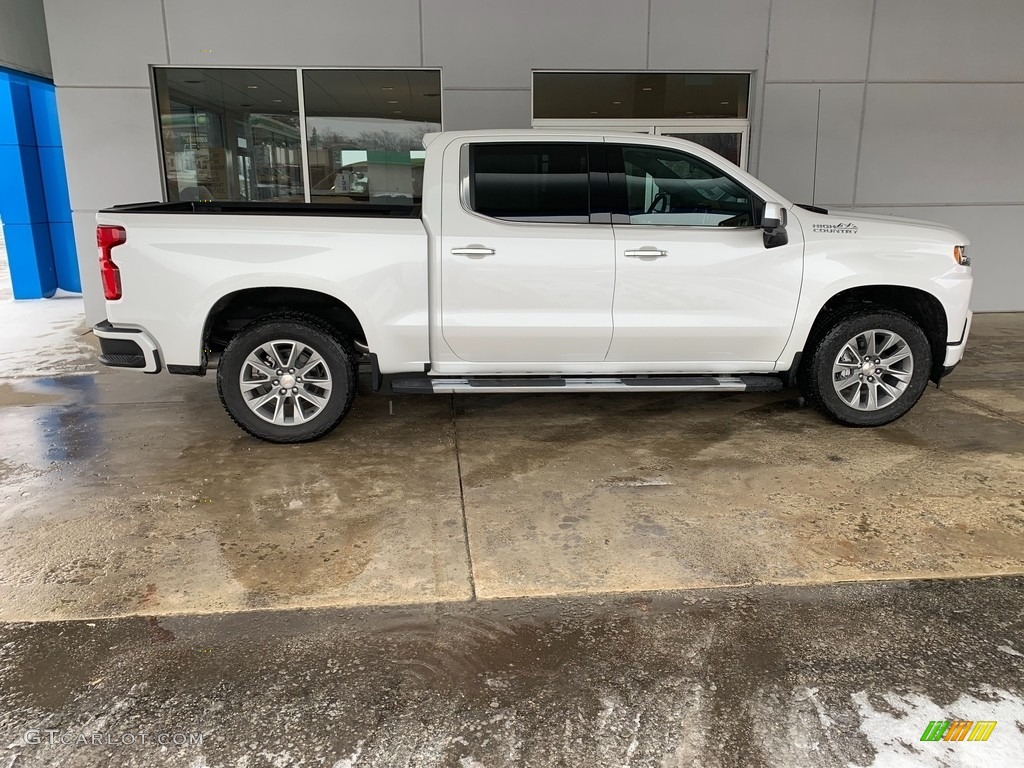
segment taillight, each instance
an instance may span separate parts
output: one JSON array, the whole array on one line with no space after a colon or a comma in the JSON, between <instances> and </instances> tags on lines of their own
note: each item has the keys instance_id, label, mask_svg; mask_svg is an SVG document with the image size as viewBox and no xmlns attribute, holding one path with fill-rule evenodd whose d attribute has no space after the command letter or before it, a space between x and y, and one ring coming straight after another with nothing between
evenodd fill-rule
<instances>
[{"instance_id":1,"label":"taillight","mask_svg":"<svg viewBox=\"0 0 1024 768\"><path fill-rule=\"evenodd\" d=\"M122 226L100 225L96 231L97 243L99 250L100 269L105 298L109 300L121 299L122 291L119 269L112 259L111 252L113 248L126 242L126 231Z\"/></svg>"}]
</instances>

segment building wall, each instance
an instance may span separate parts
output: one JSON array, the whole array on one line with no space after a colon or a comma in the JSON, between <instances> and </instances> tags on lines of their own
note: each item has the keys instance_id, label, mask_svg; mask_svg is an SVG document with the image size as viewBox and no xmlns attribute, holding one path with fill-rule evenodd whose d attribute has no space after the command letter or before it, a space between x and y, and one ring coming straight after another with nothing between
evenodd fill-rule
<instances>
[{"instance_id":1,"label":"building wall","mask_svg":"<svg viewBox=\"0 0 1024 768\"><path fill-rule=\"evenodd\" d=\"M1017 0L564 0L309 0L296 3L258 0L44 0L68 164L68 174L90 321L102 316L92 223L96 210L114 203L162 198L156 123L148 69L150 65L243 66L441 66L445 128L529 127L531 121L531 69L583 69L752 70L750 169L791 199L930 218L960 227L971 237L978 278L974 304L980 310L1024 310L1024 263L1014 225L1024 210L1024 154L1019 147L1024 114L1024 49L1017 38L1024 25L1024 4ZM96 45L115 29L117 45Z\"/></svg>"},{"instance_id":2,"label":"building wall","mask_svg":"<svg viewBox=\"0 0 1024 768\"><path fill-rule=\"evenodd\" d=\"M43 0L0 0L0 67L12 69L48 78L52 75L46 26L44 17Z\"/></svg>"}]
</instances>

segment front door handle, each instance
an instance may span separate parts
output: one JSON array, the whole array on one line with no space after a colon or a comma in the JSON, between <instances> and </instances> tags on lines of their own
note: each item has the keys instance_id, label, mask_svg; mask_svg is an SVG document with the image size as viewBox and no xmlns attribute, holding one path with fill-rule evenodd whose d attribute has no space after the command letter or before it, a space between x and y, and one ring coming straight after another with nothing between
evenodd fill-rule
<instances>
[{"instance_id":1,"label":"front door handle","mask_svg":"<svg viewBox=\"0 0 1024 768\"><path fill-rule=\"evenodd\" d=\"M648 247L634 250L627 250L623 253L625 257L646 259L653 259L665 257L668 255L667 251Z\"/></svg>"},{"instance_id":2,"label":"front door handle","mask_svg":"<svg viewBox=\"0 0 1024 768\"><path fill-rule=\"evenodd\" d=\"M450 253L454 255L463 255L475 258L479 258L495 254L495 250L493 249L477 245L473 245L465 247L451 249Z\"/></svg>"}]
</instances>

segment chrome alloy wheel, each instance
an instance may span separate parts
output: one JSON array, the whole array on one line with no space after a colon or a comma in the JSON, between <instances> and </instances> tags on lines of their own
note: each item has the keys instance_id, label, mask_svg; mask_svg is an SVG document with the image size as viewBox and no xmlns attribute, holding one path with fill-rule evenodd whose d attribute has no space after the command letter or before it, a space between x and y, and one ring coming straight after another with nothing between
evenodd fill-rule
<instances>
[{"instance_id":1,"label":"chrome alloy wheel","mask_svg":"<svg viewBox=\"0 0 1024 768\"><path fill-rule=\"evenodd\" d=\"M874 329L857 334L843 346L833 365L833 385L837 394L850 407L863 411L877 411L890 405L903 395L910 383L914 372L914 358L909 345L904 338L894 332L880 329Z\"/></svg>"},{"instance_id":2,"label":"chrome alloy wheel","mask_svg":"<svg viewBox=\"0 0 1024 768\"><path fill-rule=\"evenodd\" d=\"M276 425L289 426L306 423L323 411L331 397L332 387L331 372L320 353L306 343L288 339L278 339L262 344L250 352L243 363L239 377L240 392L248 407L263 420Z\"/></svg>"}]
</instances>

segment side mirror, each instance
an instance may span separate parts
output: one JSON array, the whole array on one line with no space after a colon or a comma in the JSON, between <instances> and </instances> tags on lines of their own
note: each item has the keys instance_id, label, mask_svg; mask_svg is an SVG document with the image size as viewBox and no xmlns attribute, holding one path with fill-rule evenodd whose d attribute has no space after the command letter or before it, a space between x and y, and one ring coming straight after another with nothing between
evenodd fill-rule
<instances>
[{"instance_id":1,"label":"side mirror","mask_svg":"<svg viewBox=\"0 0 1024 768\"><path fill-rule=\"evenodd\" d=\"M788 219L787 210L780 204L776 202L770 201L765 203L764 209L760 226L767 234L774 235L780 230L785 230Z\"/></svg>"},{"instance_id":2,"label":"side mirror","mask_svg":"<svg viewBox=\"0 0 1024 768\"><path fill-rule=\"evenodd\" d=\"M763 241L766 249L788 244L788 235L786 229L788 218L787 210L779 203L774 201L765 201L760 227L763 231Z\"/></svg>"}]
</instances>

